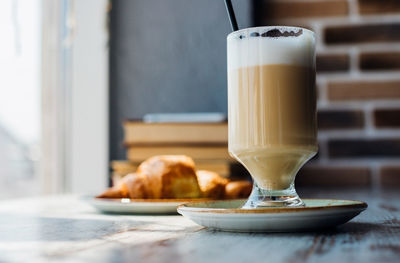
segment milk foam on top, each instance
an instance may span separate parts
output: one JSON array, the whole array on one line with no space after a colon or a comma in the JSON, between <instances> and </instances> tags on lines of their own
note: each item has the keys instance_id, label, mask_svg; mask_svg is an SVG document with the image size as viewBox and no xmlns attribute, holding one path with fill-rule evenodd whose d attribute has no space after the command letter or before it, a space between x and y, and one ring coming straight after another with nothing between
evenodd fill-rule
<instances>
[{"instance_id":1,"label":"milk foam on top","mask_svg":"<svg viewBox=\"0 0 400 263\"><path fill-rule=\"evenodd\" d=\"M314 33L306 29L291 27L254 27L236 31L228 35L227 39L228 43L227 55L228 61L228 71L234 70L242 67L246 67L258 65L285 64L313 67L315 59L313 54L315 45ZM271 36L267 36L270 30L279 30L282 34L289 31L292 33L297 31L296 35L281 36L275 37Z\"/></svg>"}]
</instances>

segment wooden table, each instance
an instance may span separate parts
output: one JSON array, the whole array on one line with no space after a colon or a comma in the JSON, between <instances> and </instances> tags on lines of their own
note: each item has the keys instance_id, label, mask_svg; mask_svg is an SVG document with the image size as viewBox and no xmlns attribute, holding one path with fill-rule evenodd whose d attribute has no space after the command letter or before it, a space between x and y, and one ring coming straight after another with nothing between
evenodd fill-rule
<instances>
[{"instance_id":1,"label":"wooden table","mask_svg":"<svg viewBox=\"0 0 400 263\"><path fill-rule=\"evenodd\" d=\"M387 193L374 193L362 191L339 192L335 191L319 194L305 191L302 196L309 197L333 197L345 199L357 199L367 201L370 208L349 223L335 229L309 233L273 233L255 234L218 232L205 229L178 215L173 216L109 215L101 214L75 196L56 196L5 201L0 202L0 262L174 262L274 262L336 262L340 263L375 262L400 262L400 191Z\"/></svg>"}]
</instances>

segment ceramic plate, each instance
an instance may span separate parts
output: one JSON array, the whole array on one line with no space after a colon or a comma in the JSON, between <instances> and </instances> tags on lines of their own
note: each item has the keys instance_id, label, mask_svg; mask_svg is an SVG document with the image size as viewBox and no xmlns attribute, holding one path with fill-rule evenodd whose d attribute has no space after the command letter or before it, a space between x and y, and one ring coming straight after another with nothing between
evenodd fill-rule
<instances>
[{"instance_id":1,"label":"ceramic plate","mask_svg":"<svg viewBox=\"0 0 400 263\"><path fill-rule=\"evenodd\" d=\"M84 197L84 200L100 211L106 213L131 214L177 214L177 207L182 204L192 201L200 200L204 201L204 199L130 199L128 198L116 199L98 198L92 197Z\"/></svg>"},{"instance_id":2,"label":"ceramic plate","mask_svg":"<svg viewBox=\"0 0 400 263\"><path fill-rule=\"evenodd\" d=\"M198 224L210 228L225 231L248 232L288 232L312 230L333 227L346 223L367 208L367 204L361 201L343 200L319 199L303 199L306 205L305 207L287 208L240 209L246 200L215 201L191 202L178 206L178 212Z\"/></svg>"}]
</instances>

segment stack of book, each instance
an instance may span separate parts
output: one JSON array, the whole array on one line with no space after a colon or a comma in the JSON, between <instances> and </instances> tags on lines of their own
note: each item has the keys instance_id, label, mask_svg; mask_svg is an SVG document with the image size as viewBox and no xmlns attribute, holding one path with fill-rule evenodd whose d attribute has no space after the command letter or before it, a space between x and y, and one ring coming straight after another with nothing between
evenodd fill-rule
<instances>
[{"instance_id":1,"label":"stack of book","mask_svg":"<svg viewBox=\"0 0 400 263\"><path fill-rule=\"evenodd\" d=\"M123 176L127 173L135 171L138 165L146 159L155 155L187 155L193 158L196 164L197 170L209 170L214 171L224 176L229 176L230 164L234 161L228 152L227 143L228 129L227 122L193 123L187 123L183 122L179 123L148 123L137 121L126 121L123 123L124 133L124 144L127 150L127 161L113 161L111 165L113 170L113 178L117 178L118 175Z\"/></svg>"}]
</instances>

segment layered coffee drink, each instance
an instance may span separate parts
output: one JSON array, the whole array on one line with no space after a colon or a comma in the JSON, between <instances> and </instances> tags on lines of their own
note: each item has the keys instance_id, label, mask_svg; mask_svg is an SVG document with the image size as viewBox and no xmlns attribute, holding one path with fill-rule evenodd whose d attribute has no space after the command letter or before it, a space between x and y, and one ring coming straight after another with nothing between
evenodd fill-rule
<instances>
[{"instance_id":1,"label":"layered coffee drink","mask_svg":"<svg viewBox=\"0 0 400 263\"><path fill-rule=\"evenodd\" d=\"M315 71L315 42L313 33L306 29L290 27L262 27L241 30L228 35L228 101L229 151L231 155L244 165L250 173L260 190L266 190L271 194L296 195L293 184L296 174L303 164L317 152Z\"/></svg>"}]
</instances>

